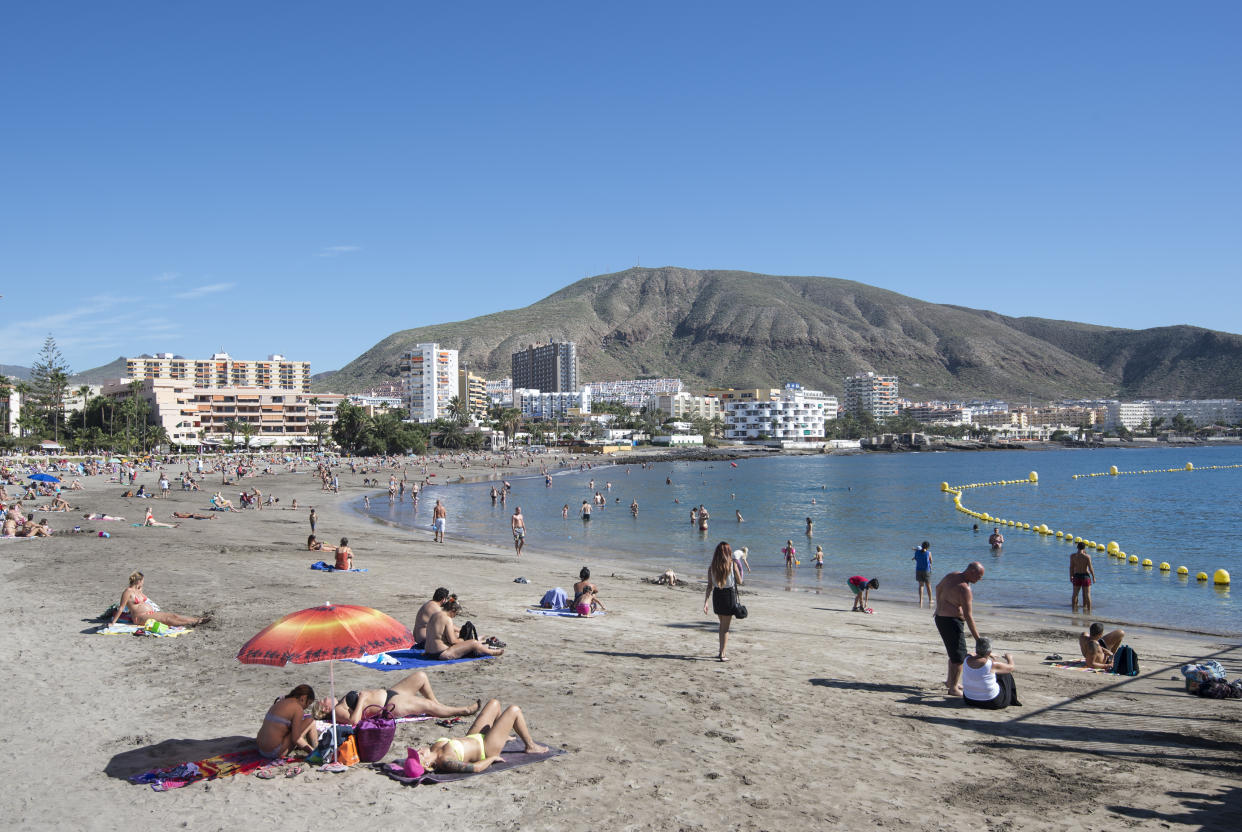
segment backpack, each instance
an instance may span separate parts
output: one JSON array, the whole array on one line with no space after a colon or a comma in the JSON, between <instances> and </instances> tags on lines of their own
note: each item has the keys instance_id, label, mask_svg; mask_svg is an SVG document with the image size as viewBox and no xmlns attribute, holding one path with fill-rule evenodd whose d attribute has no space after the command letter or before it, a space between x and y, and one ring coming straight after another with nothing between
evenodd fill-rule
<instances>
[{"instance_id":1,"label":"backpack","mask_svg":"<svg viewBox=\"0 0 1242 832\"><path fill-rule=\"evenodd\" d=\"M468 621L459 629L459 636L463 641L476 640L479 638L477 630L475 626L472 622Z\"/></svg>"},{"instance_id":2,"label":"backpack","mask_svg":"<svg viewBox=\"0 0 1242 832\"><path fill-rule=\"evenodd\" d=\"M1136 676L1140 673L1139 664L1135 651L1130 647L1126 645L1120 645L1113 656L1112 673L1117 675Z\"/></svg>"}]
</instances>

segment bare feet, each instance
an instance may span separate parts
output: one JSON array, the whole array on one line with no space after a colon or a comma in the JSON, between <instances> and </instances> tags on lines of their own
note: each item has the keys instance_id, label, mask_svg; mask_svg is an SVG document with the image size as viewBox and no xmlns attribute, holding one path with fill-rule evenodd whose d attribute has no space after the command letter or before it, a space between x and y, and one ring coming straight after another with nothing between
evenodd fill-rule
<instances>
[{"instance_id":1,"label":"bare feet","mask_svg":"<svg viewBox=\"0 0 1242 832\"><path fill-rule=\"evenodd\" d=\"M538 754L547 752L549 749L545 746L535 743L531 743L526 745L525 749L526 753Z\"/></svg>"}]
</instances>

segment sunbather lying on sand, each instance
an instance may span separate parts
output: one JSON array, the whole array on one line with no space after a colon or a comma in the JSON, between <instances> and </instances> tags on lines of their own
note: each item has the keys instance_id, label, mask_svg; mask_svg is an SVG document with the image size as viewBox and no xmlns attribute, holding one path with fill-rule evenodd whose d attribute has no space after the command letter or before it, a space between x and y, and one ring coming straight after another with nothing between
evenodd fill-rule
<instances>
[{"instance_id":1,"label":"sunbather lying on sand","mask_svg":"<svg viewBox=\"0 0 1242 832\"><path fill-rule=\"evenodd\" d=\"M83 519L92 520L117 521L124 522L126 518L118 516L113 516L102 513L89 513L83 515Z\"/></svg>"},{"instance_id":2,"label":"sunbather lying on sand","mask_svg":"<svg viewBox=\"0 0 1242 832\"><path fill-rule=\"evenodd\" d=\"M315 702L315 694L310 686L303 684L296 687L285 697L277 700L266 713L256 738L256 744L261 755L269 759L274 759L284 756L297 747L312 752L318 741L314 717L305 713Z\"/></svg>"},{"instance_id":3,"label":"sunbather lying on sand","mask_svg":"<svg viewBox=\"0 0 1242 832\"><path fill-rule=\"evenodd\" d=\"M216 515L205 515L193 513L173 512L171 516L181 519L212 520L214 520Z\"/></svg>"},{"instance_id":4,"label":"sunbather lying on sand","mask_svg":"<svg viewBox=\"0 0 1242 832\"><path fill-rule=\"evenodd\" d=\"M481 710L465 736L461 738L440 737L427 748L418 750L419 761L425 769L443 772L480 772L502 758L498 756L512 733L516 733L525 745L525 751L529 753L542 753L549 749L534 742L520 708L514 704L502 711L499 700L491 699Z\"/></svg>"},{"instance_id":5,"label":"sunbather lying on sand","mask_svg":"<svg viewBox=\"0 0 1242 832\"><path fill-rule=\"evenodd\" d=\"M478 712L481 704L481 699L468 706L453 706L442 703L435 696L426 673L422 671L416 671L391 688L348 691L335 705L335 719L340 724L356 724L363 718L368 707L375 706L389 709L395 718L426 715L441 718L464 716Z\"/></svg>"},{"instance_id":6,"label":"sunbather lying on sand","mask_svg":"<svg viewBox=\"0 0 1242 832\"><path fill-rule=\"evenodd\" d=\"M144 626L148 620L152 619L171 626L194 626L209 620L210 616L192 617L169 612L161 611L156 604L143 594L144 580L143 573L136 571L130 575L128 586L123 592L115 612L109 624L115 624L123 613L128 613L134 624Z\"/></svg>"}]
</instances>

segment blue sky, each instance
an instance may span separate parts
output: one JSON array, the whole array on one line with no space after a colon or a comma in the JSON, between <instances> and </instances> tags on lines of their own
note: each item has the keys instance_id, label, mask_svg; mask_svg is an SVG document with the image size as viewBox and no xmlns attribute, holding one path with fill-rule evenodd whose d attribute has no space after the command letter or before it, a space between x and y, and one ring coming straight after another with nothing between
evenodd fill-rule
<instances>
[{"instance_id":1,"label":"blue sky","mask_svg":"<svg viewBox=\"0 0 1242 832\"><path fill-rule=\"evenodd\" d=\"M166 350L197 357L222 348L247 359L276 351L334 370L395 330L524 306L580 278L643 264L843 277L932 301L1127 327L1188 323L1237 332L1242 298L1242 57L1236 45L1242 9L1237 3L637 3L150 3L17 4L8 9L0 40L0 363L29 364L48 331L77 370L123 355Z\"/></svg>"}]
</instances>

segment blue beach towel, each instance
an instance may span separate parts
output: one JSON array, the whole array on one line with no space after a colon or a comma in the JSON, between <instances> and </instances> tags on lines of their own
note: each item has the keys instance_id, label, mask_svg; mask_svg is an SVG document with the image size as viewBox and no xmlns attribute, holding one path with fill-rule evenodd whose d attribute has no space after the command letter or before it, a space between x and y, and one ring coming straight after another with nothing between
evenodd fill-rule
<instances>
[{"instance_id":1,"label":"blue beach towel","mask_svg":"<svg viewBox=\"0 0 1242 832\"><path fill-rule=\"evenodd\" d=\"M408 649L397 651L388 651L385 655L391 659L395 659L396 663L385 663L381 660L371 662L353 659L347 660L368 668L385 672L398 670L423 669L439 665L453 664L491 658L487 656L448 660L431 660L426 658L423 650Z\"/></svg>"},{"instance_id":2,"label":"blue beach towel","mask_svg":"<svg viewBox=\"0 0 1242 832\"><path fill-rule=\"evenodd\" d=\"M331 572L365 572L368 570L364 568L357 568L345 570L339 569L322 561L318 561L309 567L313 570Z\"/></svg>"},{"instance_id":3,"label":"blue beach towel","mask_svg":"<svg viewBox=\"0 0 1242 832\"><path fill-rule=\"evenodd\" d=\"M550 609L533 607L526 609L526 613L546 616L580 618L577 612L570 608L556 609ZM590 616L592 618L606 615L606 611L596 611Z\"/></svg>"}]
</instances>

